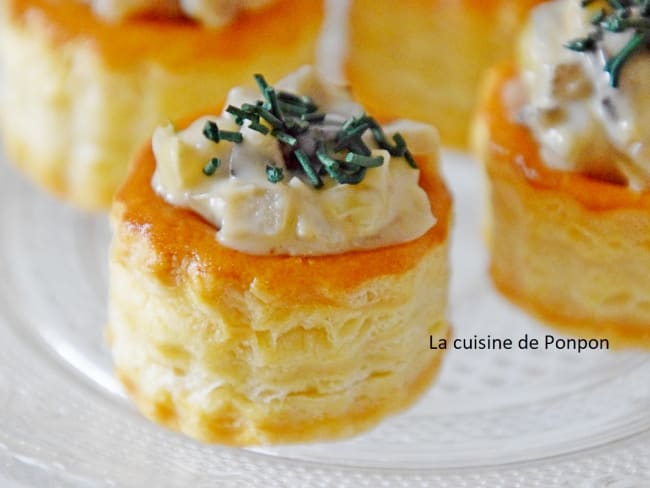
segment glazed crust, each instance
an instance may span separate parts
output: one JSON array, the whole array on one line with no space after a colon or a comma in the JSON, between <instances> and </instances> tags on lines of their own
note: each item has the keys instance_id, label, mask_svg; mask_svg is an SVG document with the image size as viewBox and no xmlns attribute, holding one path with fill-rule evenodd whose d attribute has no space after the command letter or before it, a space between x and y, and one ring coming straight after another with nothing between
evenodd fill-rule
<instances>
[{"instance_id":1,"label":"glazed crust","mask_svg":"<svg viewBox=\"0 0 650 488\"><path fill-rule=\"evenodd\" d=\"M488 239L491 255L491 275L496 285L504 295L560 329L579 336L608 338L613 347L640 346L650 348L650 258L650 193L632 191L624 186L593 179L580 174L550 169L542 161L537 144L526 127L514 121L506 106L504 95L507 84L516 79L516 73L510 65L493 69L486 80L475 127L475 148L484 164L489 185L489 208Z\"/></svg>"},{"instance_id":2,"label":"glazed crust","mask_svg":"<svg viewBox=\"0 0 650 488\"><path fill-rule=\"evenodd\" d=\"M350 40L345 71L356 97L374 115L388 119L398 116L431 123L440 129L443 144L459 147L467 147L470 121L477 99L477 89L483 70L511 53L520 23L529 9L542 0L492 0L488 1L408 0L397 3L387 0L354 0L351 7L350 22Z\"/></svg>"},{"instance_id":3,"label":"glazed crust","mask_svg":"<svg viewBox=\"0 0 650 488\"><path fill-rule=\"evenodd\" d=\"M84 209L103 209L109 206L114 192L126 173L127 161L157 125L215 104L224 98L230 87L252 82L252 73L263 72L271 82L305 63L312 63L323 14L321 0L279 0L261 11L244 14L223 29L209 29L183 19L139 18L116 24L100 22L83 2L63 0L5 0L0 11L0 98L2 102L0 121L6 151L10 159L36 182L55 194ZM286 12L291 12L292 29L286 28Z\"/></svg>"},{"instance_id":4,"label":"glazed crust","mask_svg":"<svg viewBox=\"0 0 650 488\"><path fill-rule=\"evenodd\" d=\"M141 410L151 419L205 441L238 445L291 442L347 437L375 425L382 417L407 407L421 395L437 372L442 353L428 350L429 334L436 339L450 335L445 317L448 273L447 246L451 201L432 160L421 160L421 184L429 196L437 224L424 235L413 242L373 250L318 257L248 255L222 246L215 238L215 228L193 212L171 206L154 193L150 184L155 162L149 146L140 153L126 181L116 196L112 216L114 235L111 253L111 293L108 329L117 373Z\"/></svg>"}]
</instances>

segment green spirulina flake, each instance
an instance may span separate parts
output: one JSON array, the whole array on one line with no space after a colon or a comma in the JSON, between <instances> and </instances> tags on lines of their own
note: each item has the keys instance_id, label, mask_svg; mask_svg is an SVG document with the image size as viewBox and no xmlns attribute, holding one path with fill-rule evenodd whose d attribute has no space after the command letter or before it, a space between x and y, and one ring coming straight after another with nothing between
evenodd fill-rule
<instances>
[{"instance_id":1,"label":"green spirulina flake","mask_svg":"<svg viewBox=\"0 0 650 488\"><path fill-rule=\"evenodd\" d=\"M217 170L220 167L221 161L219 158L212 158L204 167L202 171L207 176L212 176Z\"/></svg>"},{"instance_id":2,"label":"green spirulina flake","mask_svg":"<svg viewBox=\"0 0 650 488\"><path fill-rule=\"evenodd\" d=\"M283 168L267 164L266 167L266 173L268 181L275 184L279 182L283 179L284 175Z\"/></svg>"}]
</instances>

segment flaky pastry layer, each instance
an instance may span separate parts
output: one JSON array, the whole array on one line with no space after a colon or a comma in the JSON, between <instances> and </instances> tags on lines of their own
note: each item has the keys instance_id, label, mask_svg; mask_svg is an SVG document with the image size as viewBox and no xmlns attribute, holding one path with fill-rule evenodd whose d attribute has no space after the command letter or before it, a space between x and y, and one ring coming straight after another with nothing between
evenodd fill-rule
<instances>
[{"instance_id":1,"label":"flaky pastry layer","mask_svg":"<svg viewBox=\"0 0 650 488\"><path fill-rule=\"evenodd\" d=\"M439 222L416 241L374 250L316 257L267 256L249 255L219 245L214 228L194 213L167 204L154 193L149 183L155 163L148 147L139 156L124 186L118 191L112 214L114 233L110 263L111 282L108 332L117 373L141 410L152 419L204 441L240 445L293 442L349 436L373 426L386 415L407 407L427 388L438 369L442 352L428 350L430 334L436 340L450 333L445 317L448 278L447 243L451 201L432 161L422 161L422 182Z\"/></svg>"},{"instance_id":2,"label":"flaky pastry layer","mask_svg":"<svg viewBox=\"0 0 650 488\"><path fill-rule=\"evenodd\" d=\"M646 272L650 264L650 193L631 191L626 187L567 172L550 169L542 163L537 144L526 127L514 121L505 101L507 86L517 75L508 65L493 69L486 82L475 128L475 147L484 164L489 185L488 238L491 255L491 274L496 285L506 296L552 324L581 337L609 338L613 347L638 346L650 349L650 275Z\"/></svg>"},{"instance_id":3,"label":"flaky pastry layer","mask_svg":"<svg viewBox=\"0 0 650 488\"><path fill-rule=\"evenodd\" d=\"M0 123L6 151L10 159L41 186L82 208L99 209L108 207L115 190L125 175L127 164L137 147L148 138L157 125L221 102L231 87L251 82L253 73L262 72L272 81L312 60L322 18L322 2L315 0L281 0L258 13L243 15L224 29L208 29L188 21L145 18L114 24L105 23L95 18L86 4L75 1L36 0L7 0L0 11Z\"/></svg>"}]
</instances>

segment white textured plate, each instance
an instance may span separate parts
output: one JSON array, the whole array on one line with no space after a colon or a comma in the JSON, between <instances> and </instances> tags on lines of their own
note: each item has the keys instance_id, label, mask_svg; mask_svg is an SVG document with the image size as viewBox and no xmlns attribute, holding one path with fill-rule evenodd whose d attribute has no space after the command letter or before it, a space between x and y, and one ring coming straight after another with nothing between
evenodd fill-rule
<instances>
[{"instance_id":1,"label":"white textured plate","mask_svg":"<svg viewBox=\"0 0 650 488\"><path fill-rule=\"evenodd\" d=\"M650 356L641 352L473 351L449 351L437 385L412 410L388 420L371 433L345 442L241 450L201 445L149 423L134 410L113 378L103 335L107 281L106 254L110 236L106 218L83 215L40 193L4 162L0 167L0 486L52 487L190 487L304 487L423 486L450 487L575 487L650 488ZM456 227L453 235L451 317L458 337L487 336L518 339L526 333L539 339L550 332L507 303L491 289L486 273L486 257L480 235L481 193L480 176L473 162L463 155L446 152L444 168L456 200Z\"/></svg>"}]
</instances>

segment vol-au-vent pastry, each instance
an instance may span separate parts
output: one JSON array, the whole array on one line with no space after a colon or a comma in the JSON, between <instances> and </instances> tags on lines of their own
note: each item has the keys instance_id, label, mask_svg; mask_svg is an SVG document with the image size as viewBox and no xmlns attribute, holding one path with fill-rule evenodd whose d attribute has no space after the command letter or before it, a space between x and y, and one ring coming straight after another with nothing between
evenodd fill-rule
<instances>
[{"instance_id":1,"label":"vol-au-vent pastry","mask_svg":"<svg viewBox=\"0 0 650 488\"><path fill-rule=\"evenodd\" d=\"M521 40L516 66L495 67L486 83L475 132L478 154L483 159L489 183L491 274L498 288L506 295L543 318L581 336L609 337L613 345L650 347L650 243L650 54L650 8L645 1L622 1L614 7L607 2L581 2L577 0L557 0L536 7Z\"/></svg>"},{"instance_id":2,"label":"vol-au-vent pastry","mask_svg":"<svg viewBox=\"0 0 650 488\"><path fill-rule=\"evenodd\" d=\"M382 127L340 87L324 83L315 70L305 66L273 86L257 74L258 87L233 88L220 115L205 114L187 123L161 125L135 161L125 182L116 195L112 215L114 234L110 256L110 289L108 334L117 374L142 412L153 420L203 441L242 445L336 439L367 430L385 416L408 407L426 390L439 368L442 352L428 350L429 336L438 341L451 333L445 317L448 274L447 250L451 201L437 170L438 135L431 126L400 120Z\"/></svg>"},{"instance_id":3,"label":"vol-au-vent pastry","mask_svg":"<svg viewBox=\"0 0 650 488\"><path fill-rule=\"evenodd\" d=\"M158 124L223 101L229 88L248 79L252 71L264 71L272 81L312 60L323 16L322 0L4 0L0 9L0 122L5 150L12 161L41 186L84 209L109 208L112 195L125 174L129 158Z\"/></svg>"},{"instance_id":4,"label":"vol-au-vent pastry","mask_svg":"<svg viewBox=\"0 0 650 488\"><path fill-rule=\"evenodd\" d=\"M440 131L442 144L462 148L467 146L470 123L477 99L479 83L484 70L496 62L512 55L514 41L527 12L542 0L408 0L397 2L390 0L352 0L349 22L349 42L345 73L359 100L378 117L405 117L434 124Z\"/></svg>"}]
</instances>

